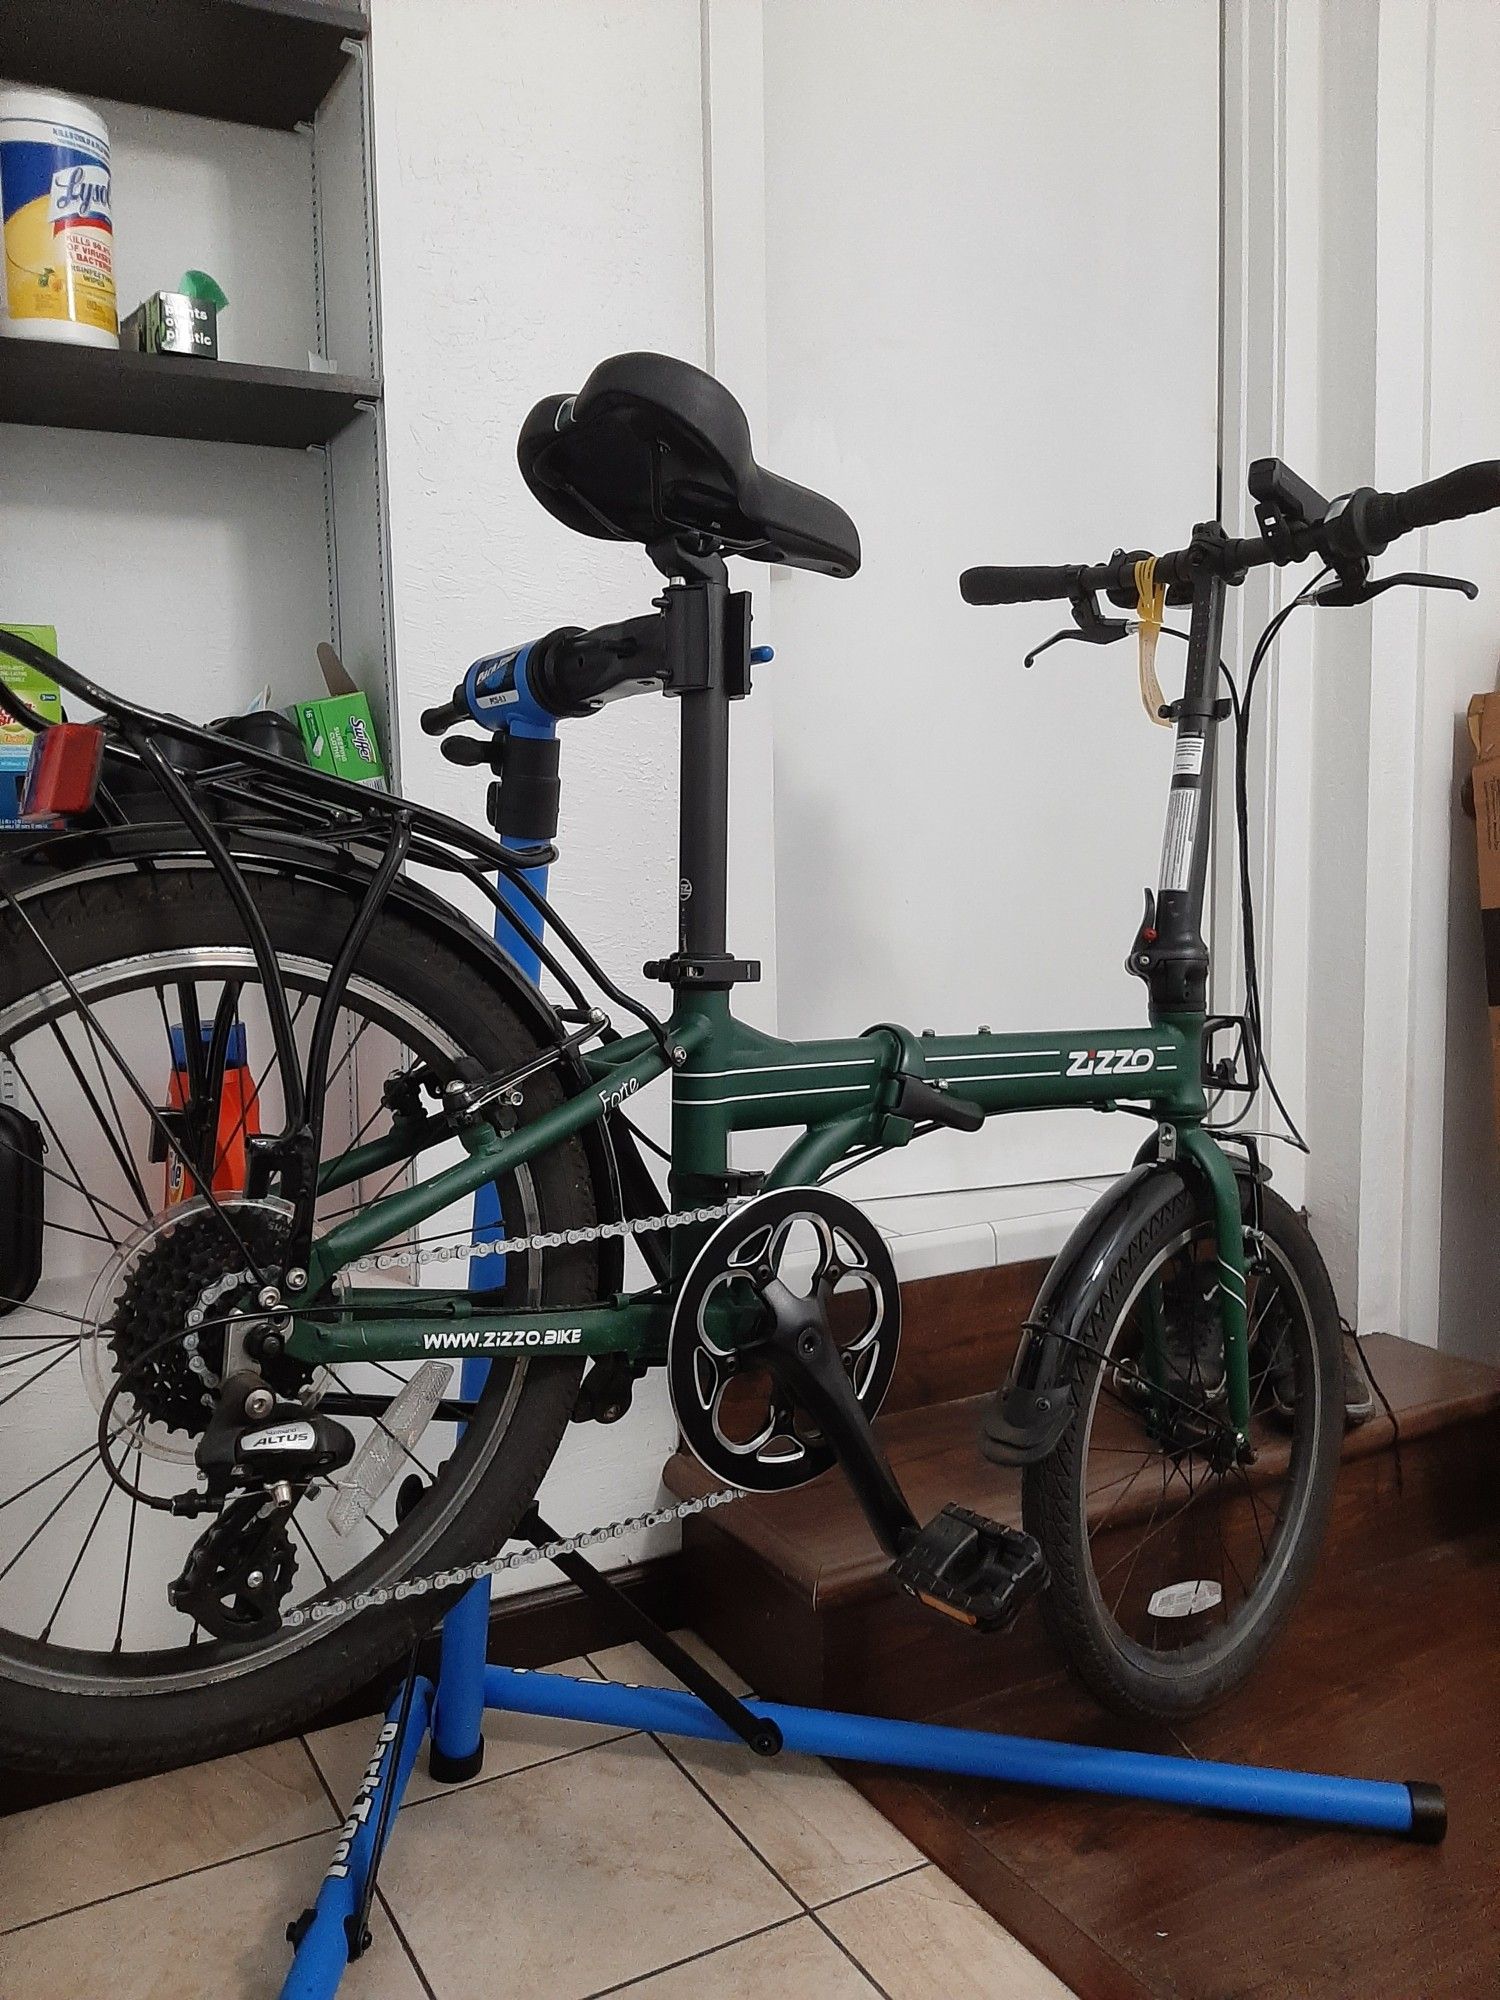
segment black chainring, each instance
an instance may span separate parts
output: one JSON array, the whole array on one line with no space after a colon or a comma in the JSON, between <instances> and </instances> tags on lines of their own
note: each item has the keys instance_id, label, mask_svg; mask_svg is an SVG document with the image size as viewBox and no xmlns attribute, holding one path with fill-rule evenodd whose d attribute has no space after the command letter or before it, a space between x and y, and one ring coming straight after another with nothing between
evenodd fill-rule
<instances>
[{"instance_id":1,"label":"black chainring","mask_svg":"<svg viewBox=\"0 0 1500 2000\"><path fill-rule=\"evenodd\" d=\"M810 1280L821 1295L826 1323L866 1418L878 1414L894 1370L900 1333L900 1288L890 1254L876 1227L855 1204L817 1186L764 1192L726 1218L706 1239L679 1292L669 1337L668 1379L677 1421L688 1446L713 1475L746 1491L788 1491L807 1483L836 1464L834 1449L770 1376L753 1351L760 1325L775 1316L761 1289L788 1247L788 1234L801 1223L820 1243Z\"/></svg>"},{"instance_id":2,"label":"black chainring","mask_svg":"<svg viewBox=\"0 0 1500 2000\"><path fill-rule=\"evenodd\" d=\"M148 1249L131 1270L110 1317L101 1325L120 1377L128 1376L130 1398L147 1419L173 1432L200 1437L207 1425L215 1397L211 1385L193 1368L185 1338L191 1332L186 1319L206 1289L228 1271L244 1268L245 1257L216 1214L204 1209L185 1217ZM290 1220L278 1210L238 1204L230 1211L235 1231L261 1271L280 1272ZM197 1353L215 1379L222 1377L227 1329L218 1323L197 1334ZM274 1366L262 1362L262 1371L281 1395L293 1396L310 1372L282 1356ZM215 1321L234 1303L228 1296L206 1316ZM176 1333L184 1338L157 1346Z\"/></svg>"}]
</instances>

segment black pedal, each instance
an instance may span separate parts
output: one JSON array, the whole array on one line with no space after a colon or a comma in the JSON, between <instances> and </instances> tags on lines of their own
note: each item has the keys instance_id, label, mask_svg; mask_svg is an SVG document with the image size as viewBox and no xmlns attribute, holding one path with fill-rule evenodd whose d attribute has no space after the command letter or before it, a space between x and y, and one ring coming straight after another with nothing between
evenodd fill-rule
<instances>
[{"instance_id":1,"label":"black pedal","mask_svg":"<svg viewBox=\"0 0 1500 2000\"><path fill-rule=\"evenodd\" d=\"M951 1503L921 1531L894 1562L891 1574L906 1590L933 1609L983 1633L1008 1628L1024 1604L1046 1584L1046 1568L1041 1549L1033 1537Z\"/></svg>"}]
</instances>

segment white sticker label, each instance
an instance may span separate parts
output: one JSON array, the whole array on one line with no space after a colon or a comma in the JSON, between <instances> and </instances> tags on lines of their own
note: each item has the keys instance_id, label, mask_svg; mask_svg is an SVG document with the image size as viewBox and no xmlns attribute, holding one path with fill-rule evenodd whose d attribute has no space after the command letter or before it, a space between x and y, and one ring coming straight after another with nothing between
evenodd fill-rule
<instances>
[{"instance_id":1,"label":"white sticker label","mask_svg":"<svg viewBox=\"0 0 1500 2000\"><path fill-rule=\"evenodd\" d=\"M1219 1583L1207 1580L1182 1581L1155 1591L1147 1604L1148 1615L1159 1618L1185 1618L1213 1608L1222 1602L1223 1591Z\"/></svg>"},{"instance_id":2,"label":"white sticker label","mask_svg":"<svg viewBox=\"0 0 1500 2000\"><path fill-rule=\"evenodd\" d=\"M1178 739L1175 746L1173 764L1173 776L1199 776L1202 770L1206 740L1203 736L1190 735Z\"/></svg>"},{"instance_id":3,"label":"white sticker label","mask_svg":"<svg viewBox=\"0 0 1500 2000\"><path fill-rule=\"evenodd\" d=\"M239 1439L237 1449L242 1454L249 1452L308 1451L316 1446L316 1434L311 1424L304 1421L293 1421L253 1432L243 1433Z\"/></svg>"},{"instance_id":4,"label":"white sticker label","mask_svg":"<svg viewBox=\"0 0 1500 2000\"><path fill-rule=\"evenodd\" d=\"M1201 794L1197 789L1178 789L1170 792L1163 842L1160 875L1161 892L1184 891L1188 889Z\"/></svg>"}]
</instances>

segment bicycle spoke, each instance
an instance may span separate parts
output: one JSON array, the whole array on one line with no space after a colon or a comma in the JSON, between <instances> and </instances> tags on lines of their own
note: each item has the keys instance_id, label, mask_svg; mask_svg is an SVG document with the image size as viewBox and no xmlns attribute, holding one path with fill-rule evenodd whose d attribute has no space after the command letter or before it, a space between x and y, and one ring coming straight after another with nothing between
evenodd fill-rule
<instances>
[{"instance_id":1,"label":"bicycle spoke","mask_svg":"<svg viewBox=\"0 0 1500 2000\"><path fill-rule=\"evenodd\" d=\"M1147 1544L1152 1538L1152 1524L1156 1521L1162 1501L1166 1494L1166 1479L1164 1473L1161 1496L1155 1504L1147 1524L1147 1531L1136 1547L1124 1580L1110 1610L1111 1618L1115 1616L1133 1577L1141 1554ZM1117 1563L1097 1579L1101 1586L1105 1577L1120 1565Z\"/></svg>"},{"instance_id":2,"label":"bicycle spoke","mask_svg":"<svg viewBox=\"0 0 1500 2000\"><path fill-rule=\"evenodd\" d=\"M154 1205L147 1194L129 1150L129 1139L116 1097L103 1063L99 1047L99 1032L90 1014L86 1012L84 1018L94 1062L120 1138L127 1150L123 1162L127 1179L142 1205L143 1213L148 1216L153 1212Z\"/></svg>"},{"instance_id":3,"label":"bicycle spoke","mask_svg":"<svg viewBox=\"0 0 1500 2000\"><path fill-rule=\"evenodd\" d=\"M372 1019L367 1015L362 1021L337 1065L328 1077L325 1089L325 1099L351 1060L362 1038L373 1024Z\"/></svg>"},{"instance_id":4,"label":"bicycle spoke","mask_svg":"<svg viewBox=\"0 0 1500 2000\"><path fill-rule=\"evenodd\" d=\"M54 1505L37 1528L22 1544L16 1553L0 1572L0 1583L4 1580L35 1544L72 1497L77 1492L94 1468L86 1465L69 1488Z\"/></svg>"},{"instance_id":5,"label":"bicycle spoke","mask_svg":"<svg viewBox=\"0 0 1500 2000\"><path fill-rule=\"evenodd\" d=\"M331 1589L334 1587L334 1579L312 1543L306 1531L293 1512L289 1518L289 1524L297 1535L299 1540L310 1556L320 1573L326 1586Z\"/></svg>"},{"instance_id":6,"label":"bicycle spoke","mask_svg":"<svg viewBox=\"0 0 1500 2000\"><path fill-rule=\"evenodd\" d=\"M0 1409L33 1386L66 1359L69 1351L76 1343L66 1342L61 1344L61 1350L24 1382L0 1396Z\"/></svg>"},{"instance_id":7,"label":"bicycle spoke","mask_svg":"<svg viewBox=\"0 0 1500 2000\"><path fill-rule=\"evenodd\" d=\"M15 1296L0 1294L0 1304L57 1319L88 1329L92 1324L80 1315L67 1312L59 1308L41 1305L30 1299L23 1299ZM12 1336L0 1338L25 1338L30 1336Z\"/></svg>"},{"instance_id":8,"label":"bicycle spoke","mask_svg":"<svg viewBox=\"0 0 1500 2000\"><path fill-rule=\"evenodd\" d=\"M136 1525L140 1501L138 1491L132 1491L130 1512L127 1530L126 1548L119 1606L111 1652L118 1655L122 1649L126 1609L134 1551ZM138 1444L135 1450L134 1466L128 1474L132 1487L139 1487L143 1455L141 1448Z\"/></svg>"},{"instance_id":9,"label":"bicycle spoke","mask_svg":"<svg viewBox=\"0 0 1500 2000\"><path fill-rule=\"evenodd\" d=\"M23 1365L26 1361L37 1358L41 1354L54 1350L71 1348L77 1345L76 1340L70 1337L60 1337L41 1346L31 1349L27 1354L10 1357L0 1362L0 1372ZM34 1338L34 1336L11 1336L11 1338Z\"/></svg>"},{"instance_id":10,"label":"bicycle spoke","mask_svg":"<svg viewBox=\"0 0 1500 2000\"><path fill-rule=\"evenodd\" d=\"M0 902L14 911L50 964L89 1026L90 1034L103 1043L121 1077L129 1086L169 1150L191 1171L192 1162L185 1157L182 1147L98 1020L44 938L37 930L26 910L9 892L0 887ZM250 1269L259 1277L261 1273L228 1214L209 1188L202 1188L201 1194Z\"/></svg>"},{"instance_id":11,"label":"bicycle spoke","mask_svg":"<svg viewBox=\"0 0 1500 2000\"><path fill-rule=\"evenodd\" d=\"M1242 1480L1250 1500L1252 1514L1261 1548L1262 1560L1268 1559L1269 1549L1261 1522L1259 1505L1253 1485L1244 1467L1235 1467L1237 1472Z\"/></svg>"},{"instance_id":12,"label":"bicycle spoke","mask_svg":"<svg viewBox=\"0 0 1500 2000\"><path fill-rule=\"evenodd\" d=\"M18 1502L76 1464L84 1457L97 1456L97 1440L91 1439L88 1444L19 1490L0 1501L0 1511Z\"/></svg>"},{"instance_id":13,"label":"bicycle spoke","mask_svg":"<svg viewBox=\"0 0 1500 2000\"><path fill-rule=\"evenodd\" d=\"M11 1067L30 1097L39 1121L73 1175L72 1181L44 1163L43 1172L82 1196L88 1203L109 1241L118 1247L118 1243L105 1220L105 1211L114 1216L130 1231L136 1227L134 1218L96 1195L87 1185L69 1150L12 1049L6 1055Z\"/></svg>"},{"instance_id":14,"label":"bicycle spoke","mask_svg":"<svg viewBox=\"0 0 1500 2000\"><path fill-rule=\"evenodd\" d=\"M109 1502L119 1491L113 1481L107 1481L106 1487L89 1528L76 1554L52 1611L38 1636L40 1643L45 1643L48 1639Z\"/></svg>"},{"instance_id":15,"label":"bicycle spoke","mask_svg":"<svg viewBox=\"0 0 1500 2000\"><path fill-rule=\"evenodd\" d=\"M138 1174L121 1138L112 1128L74 1054L54 1020L49 1024L52 1036L72 1073L129 1187L138 1199L143 1217L149 1217L152 1211Z\"/></svg>"}]
</instances>

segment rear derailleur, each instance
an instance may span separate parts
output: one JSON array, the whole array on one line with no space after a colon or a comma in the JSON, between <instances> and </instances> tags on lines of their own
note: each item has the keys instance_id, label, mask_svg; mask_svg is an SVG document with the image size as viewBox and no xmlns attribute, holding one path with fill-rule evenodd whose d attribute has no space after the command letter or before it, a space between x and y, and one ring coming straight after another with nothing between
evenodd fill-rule
<instances>
[{"instance_id":1,"label":"rear derailleur","mask_svg":"<svg viewBox=\"0 0 1500 2000\"><path fill-rule=\"evenodd\" d=\"M276 1632L296 1568L296 1555L288 1530L294 1510L319 1480L346 1466L356 1449L353 1435L335 1419L278 1399L253 1370L243 1370L227 1379L195 1455L205 1485L173 1502L173 1512L191 1515L211 1511L216 1517L194 1545L179 1576L168 1587L168 1601L218 1639L251 1641Z\"/></svg>"}]
</instances>

